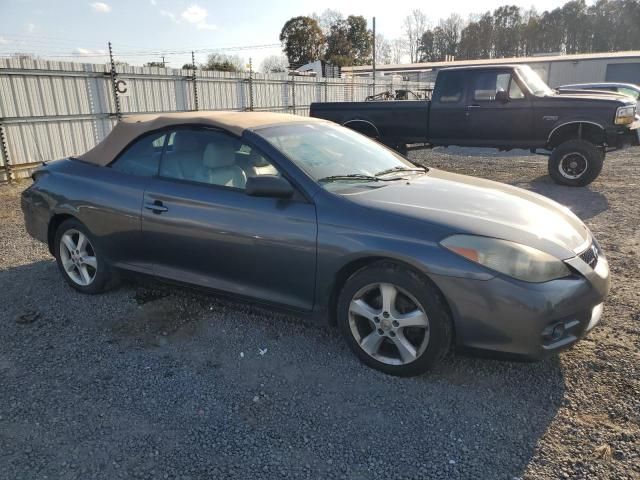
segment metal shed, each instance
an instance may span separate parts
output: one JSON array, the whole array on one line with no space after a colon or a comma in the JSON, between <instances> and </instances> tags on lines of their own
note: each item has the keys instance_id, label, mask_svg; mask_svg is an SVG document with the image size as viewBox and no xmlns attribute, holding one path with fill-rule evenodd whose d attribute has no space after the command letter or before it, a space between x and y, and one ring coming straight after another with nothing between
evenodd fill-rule
<instances>
[{"instance_id":1,"label":"metal shed","mask_svg":"<svg viewBox=\"0 0 640 480\"><path fill-rule=\"evenodd\" d=\"M602 82L607 81L640 84L640 51L617 52L570 55L552 55L525 57L473 60L387 65L377 65L376 70L378 75L386 76L399 74L411 81L434 82L438 70L449 67L472 66L506 64L525 64L530 66L552 87L574 83ZM370 77L372 73L372 66L357 66L355 67L343 67L343 73L357 77Z\"/></svg>"}]
</instances>

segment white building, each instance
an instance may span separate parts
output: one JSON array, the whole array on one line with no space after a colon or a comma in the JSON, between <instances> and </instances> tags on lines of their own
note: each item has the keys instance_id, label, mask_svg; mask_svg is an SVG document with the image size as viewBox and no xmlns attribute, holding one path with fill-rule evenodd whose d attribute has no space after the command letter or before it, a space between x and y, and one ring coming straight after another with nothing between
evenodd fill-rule
<instances>
[{"instance_id":1,"label":"white building","mask_svg":"<svg viewBox=\"0 0 640 480\"><path fill-rule=\"evenodd\" d=\"M440 62L385 65L376 65L376 77L398 74L411 81L434 82L438 70L449 67L508 64L526 64L532 68L552 87L568 84L577 83L606 82L605 81L640 84L640 51L627 51L621 52L569 55L556 55L525 57ZM342 67L342 75L361 77L371 77L373 68L370 66Z\"/></svg>"}]
</instances>

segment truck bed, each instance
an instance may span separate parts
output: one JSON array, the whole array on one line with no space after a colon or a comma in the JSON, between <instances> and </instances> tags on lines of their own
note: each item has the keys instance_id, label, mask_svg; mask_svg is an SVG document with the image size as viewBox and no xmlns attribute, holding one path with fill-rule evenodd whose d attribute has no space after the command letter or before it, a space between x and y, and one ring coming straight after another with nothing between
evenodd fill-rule
<instances>
[{"instance_id":1,"label":"truck bed","mask_svg":"<svg viewBox=\"0 0 640 480\"><path fill-rule=\"evenodd\" d=\"M382 139L389 145L425 142L428 136L430 102L426 100L401 100L397 101L342 102L312 103L310 109L310 116L326 119L351 128L373 138Z\"/></svg>"}]
</instances>

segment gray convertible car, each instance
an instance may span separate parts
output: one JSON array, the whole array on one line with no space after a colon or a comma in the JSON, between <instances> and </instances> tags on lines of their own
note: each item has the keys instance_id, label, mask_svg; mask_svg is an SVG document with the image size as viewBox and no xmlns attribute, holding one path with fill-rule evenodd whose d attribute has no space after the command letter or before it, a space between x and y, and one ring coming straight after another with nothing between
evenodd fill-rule
<instances>
[{"instance_id":1,"label":"gray convertible car","mask_svg":"<svg viewBox=\"0 0 640 480\"><path fill-rule=\"evenodd\" d=\"M33 174L33 183L21 196L27 232L48 245L66 282L80 292L95 294L113 286L122 270L149 274L172 281L204 287L236 297L316 314L338 325L349 346L365 364L397 376L423 373L455 346L535 359L573 344L598 323L610 284L608 261L587 227L568 209L540 195L503 184L421 167L362 135L327 121L281 114L226 112L194 112L188 113L134 116L120 122L106 139L84 155L46 163Z\"/></svg>"}]
</instances>

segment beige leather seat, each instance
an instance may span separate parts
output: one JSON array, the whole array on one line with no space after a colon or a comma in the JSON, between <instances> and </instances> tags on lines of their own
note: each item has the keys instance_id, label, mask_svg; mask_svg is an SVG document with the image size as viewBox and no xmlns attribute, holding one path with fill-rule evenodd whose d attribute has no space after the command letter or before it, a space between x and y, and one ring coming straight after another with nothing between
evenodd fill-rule
<instances>
[{"instance_id":1,"label":"beige leather seat","mask_svg":"<svg viewBox=\"0 0 640 480\"><path fill-rule=\"evenodd\" d=\"M203 145L202 138L197 132L186 130L182 130L176 132L173 142L172 150L165 153L160 170L160 176L166 176L164 177L192 180L196 172L202 166L202 149Z\"/></svg>"},{"instance_id":2,"label":"beige leather seat","mask_svg":"<svg viewBox=\"0 0 640 480\"><path fill-rule=\"evenodd\" d=\"M245 169L247 176L274 175L278 174L277 170L260 154L252 150L249 154L248 165L246 169Z\"/></svg>"},{"instance_id":3,"label":"beige leather seat","mask_svg":"<svg viewBox=\"0 0 640 480\"><path fill-rule=\"evenodd\" d=\"M232 141L221 140L221 141L207 144L202 156L202 166L196 176L196 180L199 181L216 185L221 185L238 188L244 188L246 183L246 173L236 163L236 152L235 147Z\"/></svg>"}]
</instances>

